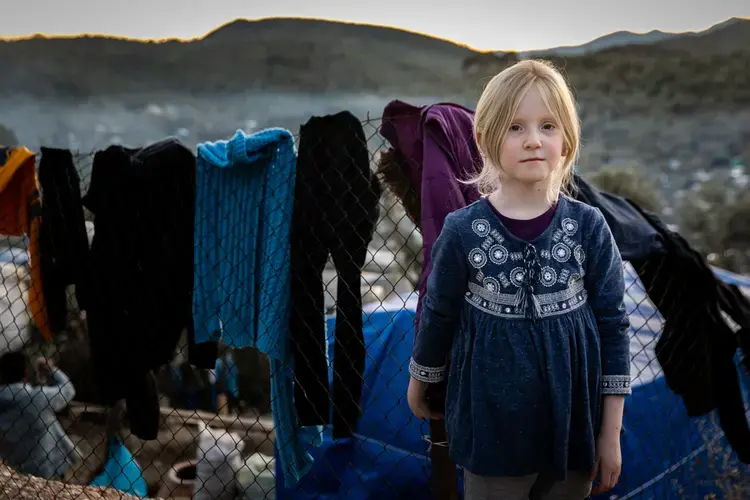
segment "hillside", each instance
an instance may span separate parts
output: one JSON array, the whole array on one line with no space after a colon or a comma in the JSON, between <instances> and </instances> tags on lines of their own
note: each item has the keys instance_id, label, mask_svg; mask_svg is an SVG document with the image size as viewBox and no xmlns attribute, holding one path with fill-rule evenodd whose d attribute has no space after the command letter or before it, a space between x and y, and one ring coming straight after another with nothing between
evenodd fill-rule
<instances>
[{"instance_id":1,"label":"hillside","mask_svg":"<svg viewBox=\"0 0 750 500\"><path fill-rule=\"evenodd\" d=\"M659 48L666 50L680 50L696 55L729 54L742 50L750 50L750 20L733 18L705 32L662 40L655 45ZM745 69L750 72L750 66Z\"/></svg>"},{"instance_id":2,"label":"hillside","mask_svg":"<svg viewBox=\"0 0 750 500\"><path fill-rule=\"evenodd\" d=\"M313 20L271 19L256 21L236 20L197 40L152 42L96 37L60 38L35 38L0 42L0 56L5 70L0 83L0 97L24 96L60 101L148 94L206 96L225 96L254 90L261 91L311 93L341 92L378 94L464 96L472 102L486 78L516 59L512 54L501 57L471 50L447 41L392 28ZM653 105L678 112L692 111L706 100L713 106L729 107L750 104L750 21L730 20L705 32L666 39L650 45L634 44L577 56L550 56L565 70L583 100L595 107L614 105L641 112ZM466 62L479 58L483 62L468 72ZM636 96L635 100L621 101L624 96Z\"/></svg>"},{"instance_id":3,"label":"hillside","mask_svg":"<svg viewBox=\"0 0 750 500\"><path fill-rule=\"evenodd\" d=\"M251 89L260 90L317 92L332 91L373 91L396 88L417 91L459 78L462 59L471 53L469 49L445 41L395 29L312 20L271 19L258 21L239 20L226 25L203 38L190 41L145 42L97 37L61 38L40 38L0 42L0 57L5 69L0 85L0 95L19 93L40 97L76 99L99 95L116 95L146 92L184 92L194 94L236 93Z\"/></svg>"},{"instance_id":4,"label":"hillside","mask_svg":"<svg viewBox=\"0 0 750 500\"><path fill-rule=\"evenodd\" d=\"M689 39L694 40L698 39L697 43L691 42L692 45L702 45L701 42L717 31L723 31L730 26L745 23L749 21L738 18L732 18L702 31L696 32L664 32L656 29L645 33L637 33L623 30L604 35L584 44L573 46L562 46L539 51L522 52L522 56L529 57L560 56L574 56L588 54L612 48L633 45L646 45L659 44L664 48L671 48L682 49L683 39ZM722 36L728 42L726 46L730 51L749 44L743 42L750 32L746 26L726 31ZM700 48L713 52L720 52L724 51L723 47L713 44L709 44ZM735 39L735 33L740 37Z\"/></svg>"}]
</instances>

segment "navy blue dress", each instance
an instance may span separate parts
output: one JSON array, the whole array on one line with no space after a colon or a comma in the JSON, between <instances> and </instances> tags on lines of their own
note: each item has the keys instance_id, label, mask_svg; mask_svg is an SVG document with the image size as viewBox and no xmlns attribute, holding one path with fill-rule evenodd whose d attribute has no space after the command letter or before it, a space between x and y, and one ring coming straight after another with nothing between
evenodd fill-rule
<instances>
[{"instance_id":1,"label":"navy blue dress","mask_svg":"<svg viewBox=\"0 0 750 500\"><path fill-rule=\"evenodd\" d=\"M594 462L596 436L600 427L601 397L607 394L630 395L629 322L625 311L622 260L605 219L599 210L562 195L548 229L531 241L523 241L511 233L484 199L450 214L432 250L433 263L409 370L414 378L428 383L441 381L446 375L446 358L451 357L446 404L446 425L451 459L474 474L492 476L517 476L535 473L550 474L555 480L564 480L569 470L590 471Z\"/></svg>"}]
</instances>

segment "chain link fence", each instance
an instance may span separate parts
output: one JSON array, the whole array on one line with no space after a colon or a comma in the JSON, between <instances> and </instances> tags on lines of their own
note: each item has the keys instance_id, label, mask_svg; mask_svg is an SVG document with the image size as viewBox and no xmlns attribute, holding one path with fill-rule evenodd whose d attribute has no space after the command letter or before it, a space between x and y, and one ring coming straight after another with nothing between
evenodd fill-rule
<instances>
[{"instance_id":1,"label":"chain link fence","mask_svg":"<svg viewBox=\"0 0 750 500\"><path fill-rule=\"evenodd\" d=\"M414 196L376 172L389 146L379 135L380 119L367 119L348 131L315 124L314 119L299 130L297 172L283 168L284 139L260 150L276 162L264 177L242 169L216 169L198 155L197 178L180 170L185 152L169 153L161 166L149 163L153 157L133 149L72 155L72 170L56 163L65 152L43 149L37 156L41 183L76 183L42 193L42 208L35 207L52 225L1 237L0 329L4 337L0 405L1 497L124 496L213 499L334 498L457 498L461 473L453 464L431 464L429 456L444 443L430 438L430 424L413 418L405 401L416 299L414 291L421 272L421 236L401 201ZM667 388L654 352L664 322L631 264L624 265L631 329L633 395L627 402L623 445L624 473L616 498L745 498L750 491L743 469L725 439L715 413L689 418L680 399ZM36 290L42 290L50 327L48 333L34 321ZM433 467L448 472L447 488L431 494ZM35 475L62 481L70 486L51 486ZM128 158L137 174L123 170L122 158ZM85 490L86 485L107 486L106 490ZM163 142L149 150L157 155Z\"/></svg>"}]
</instances>

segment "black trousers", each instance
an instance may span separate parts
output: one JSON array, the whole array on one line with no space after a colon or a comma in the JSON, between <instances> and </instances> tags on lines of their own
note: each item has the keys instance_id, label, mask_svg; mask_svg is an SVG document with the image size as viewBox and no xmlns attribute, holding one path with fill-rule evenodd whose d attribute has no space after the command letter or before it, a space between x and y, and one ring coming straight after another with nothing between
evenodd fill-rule
<instances>
[{"instance_id":1,"label":"black trousers","mask_svg":"<svg viewBox=\"0 0 750 500\"><path fill-rule=\"evenodd\" d=\"M89 245L81 199L80 180L75 168L71 152L67 150L42 147L38 176L42 194L42 221L40 229L40 257L44 297L52 331L58 333L67 328L67 305L66 286L75 283L75 292L79 310L86 310L88 306L89 279L88 272Z\"/></svg>"},{"instance_id":2,"label":"black trousers","mask_svg":"<svg viewBox=\"0 0 750 500\"><path fill-rule=\"evenodd\" d=\"M295 361L295 403L301 425L322 425L331 423L331 403L333 403L333 437L338 438L352 436L361 413L361 397L366 355L362 327L361 273L378 216L379 186L369 167L370 160L362 124L350 113L345 111L332 115L312 118L301 127L295 193L295 202L291 239L291 305L290 331ZM335 342L333 356L333 398L329 386L325 324L323 271L330 254L337 272Z\"/></svg>"}]
</instances>

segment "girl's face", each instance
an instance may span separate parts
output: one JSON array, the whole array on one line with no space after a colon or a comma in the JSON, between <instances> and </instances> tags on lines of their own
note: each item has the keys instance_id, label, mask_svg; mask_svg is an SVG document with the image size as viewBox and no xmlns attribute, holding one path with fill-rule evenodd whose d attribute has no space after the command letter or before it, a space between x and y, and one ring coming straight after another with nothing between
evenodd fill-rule
<instances>
[{"instance_id":1,"label":"girl's face","mask_svg":"<svg viewBox=\"0 0 750 500\"><path fill-rule=\"evenodd\" d=\"M525 185L533 185L539 183L548 184L554 171L562 167L563 155L563 133L553 115L544 102L538 88L535 84L528 91L521 102L517 112L511 123L505 139L501 145L500 155L502 175L502 182L518 182Z\"/></svg>"}]
</instances>

